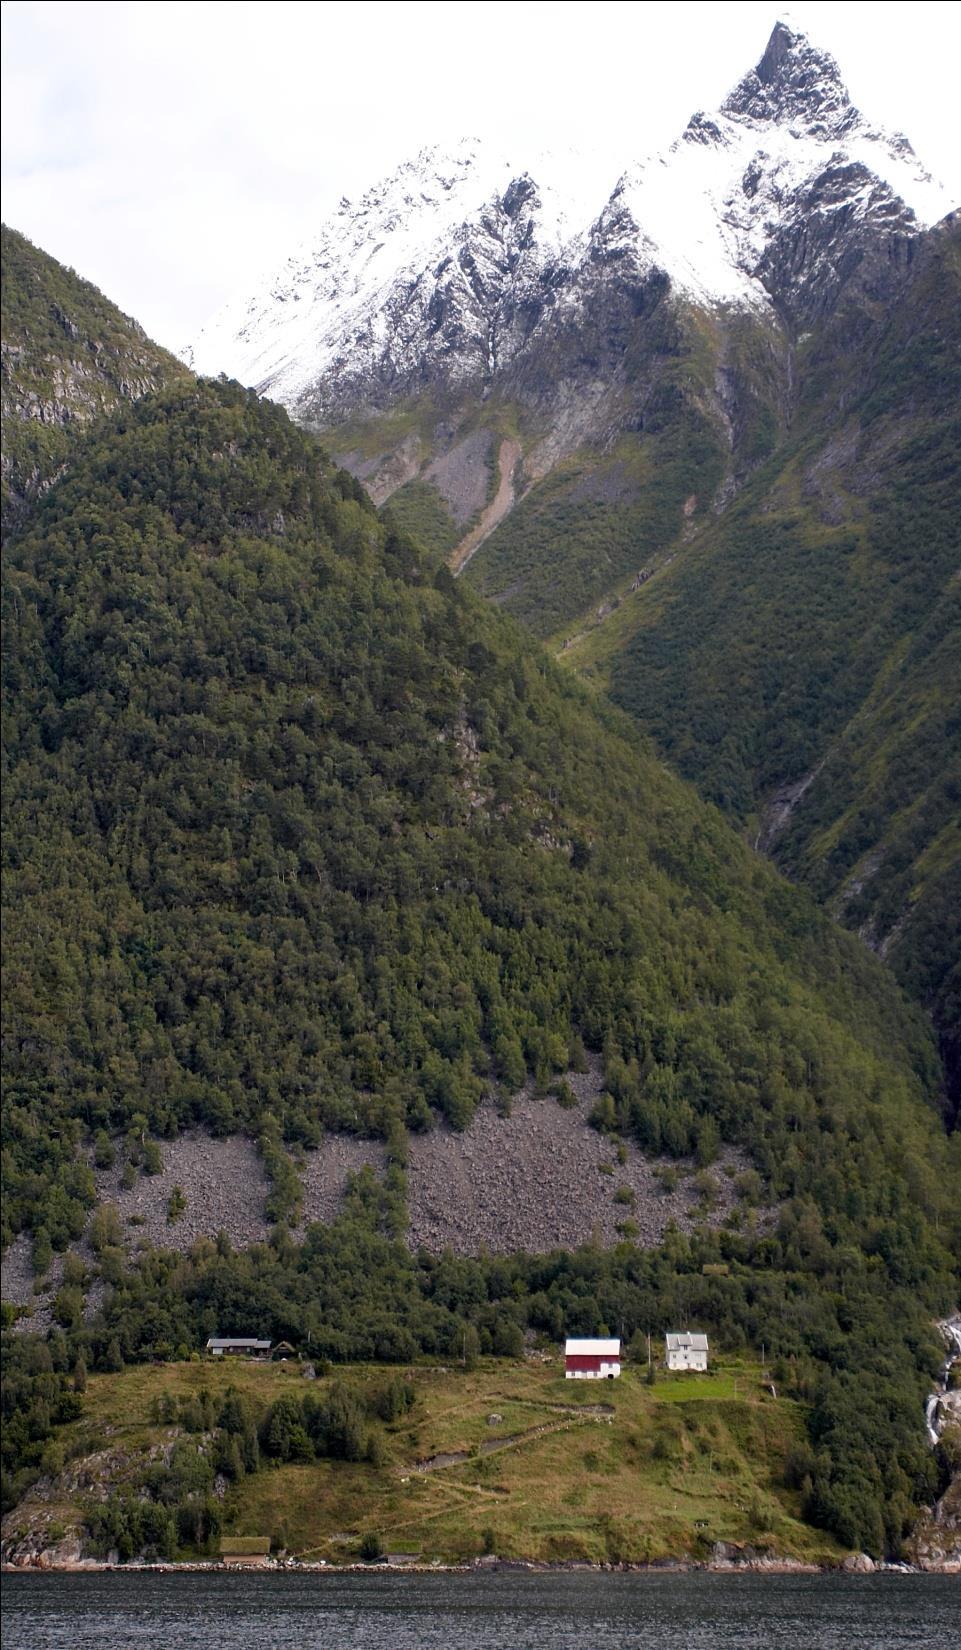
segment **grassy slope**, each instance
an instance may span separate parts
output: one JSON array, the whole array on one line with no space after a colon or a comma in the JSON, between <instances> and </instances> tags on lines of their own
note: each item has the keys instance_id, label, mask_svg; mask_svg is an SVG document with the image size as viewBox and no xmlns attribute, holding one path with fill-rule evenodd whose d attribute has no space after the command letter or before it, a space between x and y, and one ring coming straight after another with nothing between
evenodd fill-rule
<instances>
[{"instance_id":1,"label":"grassy slope","mask_svg":"<svg viewBox=\"0 0 961 1650\"><path fill-rule=\"evenodd\" d=\"M720 477L719 447L711 440L706 426L698 431L676 425L659 440L624 436L609 454L581 451L562 463L521 501L474 557L465 575L468 583L521 618L539 636L549 635L597 595L607 593L620 578L636 573L673 544L681 531L685 502L710 496Z\"/></svg>"},{"instance_id":2,"label":"grassy slope","mask_svg":"<svg viewBox=\"0 0 961 1650\"><path fill-rule=\"evenodd\" d=\"M569 624L624 579L663 557L680 538L690 518L708 507L729 463L728 430L714 389L719 363L729 355L738 360L745 411L744 458L770 438L770 387L764 382L763 343L735 322L729 326L678 305L660 304L649 319L627 332L622 353L604 367L612 385L592 438L565 455L526 495L475 556L465 577L475 588L513 613L542 638ZM558 385L583 366L574 355L535 365L542 374L558 373ZM535 441L532 459L536 475L542 461ZM562 400L557 417L563 423L566 414Z\"/></svg>"},{"instance_id":3,"label":"grassy slope","mask_svg":"<svg viewBox=\"0 0 961 1650\"><path fill-rule=\"evenodd\" d=\"M574 1385L559 1378L557 1357L550 1364L485 1361L473 1371L416 1369L416 1405L408 1415L384 1430L388 1456L383 1467L332 1461L265 1467L228 1492L225 1527L230 1534L273 1535L299 1555L335 1563L355 1558L364 1534L377 1534L387 1549L452 1560L474 1557L485 1549L481 1533L493 1532L496 1553L514 1558L642 1561L705 1549L716 1540L747 1541L806 1559L830 1558L840 1551L828 1536L799 1522L796 1494L782 1487L785 1456L804 1433L802 1406L766 1394L757 1364L721 1359L707 1377L661 1376L653 1389L631 1368L618 1383ZM126 1457L125 1472L173 1434L150 1419L151 1403L162 1394L195 1395L204 1386L217 1397L232 1382L260 1412L284 1392L306 1390L297 1364L261 1366L233 1362L220 1366L196 1363L154 1366L89 1379L82 1416L64 1438L78 1454L105 1447ZM23 1524L42 1503L45 1515L69 1526L81 1514L83 1497L49 1498L49 1487L31 1496L12 1517ZM431 1473L413 1472L414 1464L438 1453L482 1447L486 1453ZM337 1372L360 1386L388 1372L367 1366ZM506 1441L539 1426L558 1428L514 1445ZM613 1405L612 1417L589 1414L597 1403Z\"/></svg>"},{"instance_id":4,"label":"grassy slope","mask_svg":"<svg viewBox=\"0 0 961 1650\"><path fill-rule=\"evenodd\" d=\"M421 466L478 427L518 441L525 460L525 496L472 558L466 581L523 620L536 634L546 637L676 542L696 513L704 513L727 469L753 465L770 449L776 434L783 347L770 330L742 316L713 317L677 303L656 303L647 314L625 316L600 305L599 330L583 340L576 329L540 339L512 367L503 386L483 400L420 397L380 415L340 426L324 436L336 451L363 465L414 445ZM392 495L406 526L431 547L457 533L436 492L416 480ZM737 428L732 428L717 391L718 374L737 378L739 397Z\"/></svg>"}]
</instances>

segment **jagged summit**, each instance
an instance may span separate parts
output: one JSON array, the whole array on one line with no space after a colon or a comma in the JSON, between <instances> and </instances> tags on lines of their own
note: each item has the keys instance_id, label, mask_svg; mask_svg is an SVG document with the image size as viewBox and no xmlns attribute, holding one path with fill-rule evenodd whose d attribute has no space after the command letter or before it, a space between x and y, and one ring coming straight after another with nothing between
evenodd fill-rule
<instances>
[{"instance_id":1,"label":"jagged summit","mask_svg":"<svg viewBox=\"0 0 961 1650\"><path fill-rule=\"evenodd\" d=\"M811 135L840 137L860 119L833 56L811 44L808 38L782 21L776 23L759 63L741 80L721 105L721 112L735 119L781 123L800 122Z\"/></svg>"},{"instance_id":2,"label":"jagged summit","mask_svg":"<svg viewBox=\"0 0 961 1650\"><path fill-rule=\"evenodd\" d=\"M769 312L773 305L803 327L812 305L830 305L843 274L861 260L852 236L912 236L945 215L952 203L919 165L908 142L870 125L852 104L834 59L782 20L776 24L760 60L712 114L698 113L665 155L627 165L619 179L599 174L595 160L570 151L516 154L475 139L423 151L355 202L345 200L270 282L225 307L187 353L201 372L227 371L283 401L295 414L323 425L433 388L488 384L550 327L578 328L613 281L643 286L651 281L699 305Z\"/></svg>"},{"instance_id":3,"label":"jagged summit","mask_svg":"<svg viewBox=\"0 0 961 1650\"><path fill-rule=\"evenodd\" d=\"M745 76L714 113L697 112L667 154L632 165L624 172L596 227L639 267L663 270L675 290L706 306L723 305L765 311L773 300L781 309L800 314L815 291L822 306L836 289L836 270L848 262L851 238L874 230L912 235L942 217L950 205L943 191L919 165L908 141L871 126L852 103L835 60L785 23L777 22L758 65Z\"/></svg>"}]
</instances>

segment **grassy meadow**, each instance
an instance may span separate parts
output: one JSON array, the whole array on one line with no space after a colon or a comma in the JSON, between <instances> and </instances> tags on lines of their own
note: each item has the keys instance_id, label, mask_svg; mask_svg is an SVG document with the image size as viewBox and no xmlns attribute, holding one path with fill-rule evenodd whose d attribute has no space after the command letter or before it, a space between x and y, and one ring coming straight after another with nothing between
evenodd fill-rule
<instances>
[{"instance_id":1,"label":"grassy meadow","mask_svg":"<svg viewBox=\"0 0 961 1650\"><path fill-rule=\"evenodd\" d=\"M327 1460L263 1466L226 1490L223 1527L230 1536L270 1536L274 1545L309 1561L346 1562L357 1559L365 1538L376 1538L385 1551L414 1555L424 1561L458 1561L493 1552L502 1557L546 1561L642 1562L687 1553L704 1556L721 1538L815 1561L836 1554L830 1538L799 1522L797 1495L784 1487L785 1458L804 1432L800 1405L771 1395L756 1363L720 1359L706 1376L658 1374L650 1386L644 1369L629 1367L616 1382L565 1382L559 1356L548 1360L482 1360L474 1369L418 1367L408 1372L417 1396L409 1412L383 1428L383 1464ZM114 1474L121 1456L132 1473L180 1434L156 1419L161 1398L196 1398L206 1389L216 1401L233 1385L260 1415L283 1394L303 1395L308 1384L300 1363L261 1364L227 1360L146 1366L90 1377L69 1447L75 1457L106 1447ZM342 1369L309 1385L318 1396L330 1381L375 1387L397 1371L367 1364ZM62 1520L82 1512L82 1495L76 1507L60 1506Z\"/></svg>"}]
</instances>

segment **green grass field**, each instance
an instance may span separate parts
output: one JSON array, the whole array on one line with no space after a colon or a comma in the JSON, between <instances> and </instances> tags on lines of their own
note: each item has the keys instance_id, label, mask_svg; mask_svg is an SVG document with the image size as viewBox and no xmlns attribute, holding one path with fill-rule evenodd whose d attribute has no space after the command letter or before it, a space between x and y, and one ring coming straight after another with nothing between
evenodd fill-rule
<instances>
[{"instance_id":1,"label":"green grass field","mask_svg":"<svg viewBox=\"0 0 961 1650\"><path fill-rule=\"evenodd\" d=\"M446 1561L469 1559L487 1550L512 1558L642 1562L687 1553L704 1555L719 1538L816 1561L837 1555L829 1538L799 1522L797 1497L782 1486L785 1456L804 1431L800 1405L769 1394L756 1364L722 1360L705 1376L659 1374L651 1387L642 1369L628 1368L618 1382L566 1383L558 1356L549 1362L485 1360L475 1369L418 1367L411 1373L417 1397L409 1414L384 1428L384 1465L325 1461L301 1465L265 1465L225 1493L225 1529L229 1536L266 1536L298 1556L335 1563L355 1560L365 1536L376 1536L386 1550ZM83 1457L104 1450L127 1457L131 1472L177 1432L151 1419L157 1398L197 1396L205 1387L215 1398L233 1384L260 1413L285 1391L303 1395L308 1385L300 1365L223 1361L140 1367L88 1380L83 1417L71 1427L70 1453ZM356 1365L330 1376L362 1387L396 1371ZM57 1506L57 1516L67 1523L82 1510L82 1496Z\"/></svg>"}]
</instances>

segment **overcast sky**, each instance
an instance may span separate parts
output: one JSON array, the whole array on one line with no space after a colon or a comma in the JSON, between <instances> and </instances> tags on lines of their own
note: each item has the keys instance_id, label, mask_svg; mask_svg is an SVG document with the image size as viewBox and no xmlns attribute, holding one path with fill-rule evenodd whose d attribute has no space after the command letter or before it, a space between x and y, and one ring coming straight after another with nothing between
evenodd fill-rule
<instances>
[{"instance_id":1,"label":"overcast sky","mask_svg":"<svg viewBox=\"0 0 961 1650\"><path fill-rule=\"evenodd\" d=\"M696 108L711 108L759 57L775 19L784 17L837 57L856 103L875 121L907 133L921 158L961 203L961 147L956 136L961 8L951 3L731 3L582 3L578 0L447 0L241 3L7 0L3 7L3 219L98 285L163 343L178 349L249 276L284 260L332 200L359 192L424 145L466 134L507 138L519 151L557 141L596 148L606 191L625 164L673 140Z\"/></svg>"}]
</instances>

